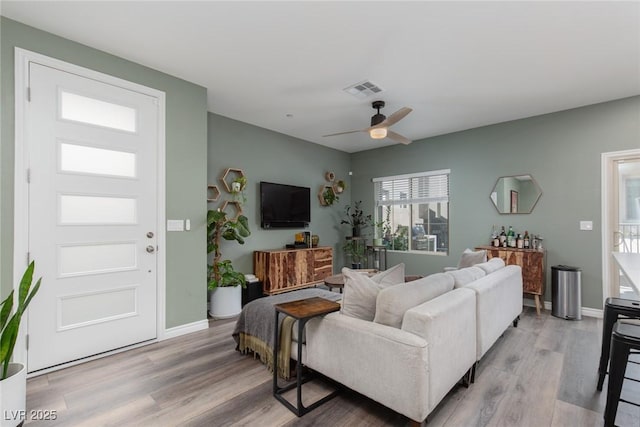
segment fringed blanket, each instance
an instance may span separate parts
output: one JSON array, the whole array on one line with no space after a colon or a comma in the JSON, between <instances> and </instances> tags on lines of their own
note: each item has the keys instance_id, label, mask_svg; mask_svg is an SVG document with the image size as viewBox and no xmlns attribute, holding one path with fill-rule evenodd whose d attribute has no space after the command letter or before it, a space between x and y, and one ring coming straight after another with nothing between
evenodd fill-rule
<instances>
[{"instance_id":1,"label":"fringed blanket","mask_svg":"<svg viewBox=\"0 0 640 427\"><path fill-rule=\"evenodd\" d=\"M248 352L253 352L255 357L259 357L262 363L266 364L269 370L273 372L273 355L275 324L275 318L274 305L281 303L315 297L321 297L335 302L342 298L342 294L337 293L326 290L313 288L300 290L262 298L253 301L244 306L234 329L233 337L237 344L236 349L244 354ZM289 379L290 373L290 362L292 329L295 322L293 318L280 314L279 318L280 324L279 328L280 334L278 361L278 374L281 378Z\"/></svg>"}]
</instances>

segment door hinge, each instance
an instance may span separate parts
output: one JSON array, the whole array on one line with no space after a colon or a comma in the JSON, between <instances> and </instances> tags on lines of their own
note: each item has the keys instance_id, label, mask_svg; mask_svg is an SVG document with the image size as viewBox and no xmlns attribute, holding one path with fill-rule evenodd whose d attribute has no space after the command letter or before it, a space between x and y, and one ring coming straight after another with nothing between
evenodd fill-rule
<instances>
[{"instance_id":1,"label":"door hinge","mask_svg":"<svg viewBox=\"0 0 640 427\"><path fill-rule=\"evenodd\" d=\"M26 89L26 94L27 102L31 102L31 89L32 88L28 87Z\"/></svg>"},{"instance_id":2,"label":"door hinge","mask_svg":"<svg viewBox=\"0 0 640 427\"><path fill-rule=\"evenodd\" d=\"M29 348L29 340L30 336L28 333L26 336L26 349L28 352Z\"/></svg>"},{"instance_id":3,"label":"door hinge","mask_svg":"<svg viewBox=\"0 0 640 427\"><path fill-rule=\"evenodd\" d=\"M31 261L30 258L30 252L27 252L27 265L29 265Z\"/></svg>"},{"instance_id":4,"label":"door hinge","mask_svg":"<svg viewBox=\"0 0 640 427\"><path fill-rule=\"evenodd\" d=\"M31 176L30 169L29 167L26 171L26 177L27 183L31 184Z\"/></svg>"}]
</instances>

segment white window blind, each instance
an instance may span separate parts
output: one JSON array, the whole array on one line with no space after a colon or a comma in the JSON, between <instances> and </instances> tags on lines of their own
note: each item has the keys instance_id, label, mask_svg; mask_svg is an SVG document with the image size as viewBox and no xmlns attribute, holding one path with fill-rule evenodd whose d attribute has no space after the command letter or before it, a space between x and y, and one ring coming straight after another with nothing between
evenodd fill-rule
<instances>
[{"instance_id":1,"label":"white window blind","mask_svg":"<svg viewBox=\"0 0 640 427\"><path fill-rule=\"evenodd\" d=\"M449 198L449 178L450 170L439 170L441 171L428 172L379 178L375 178L374 181L375 200L376 206L399 205L403 205L417 203L425 203L448 202Z\"/></svg>"}]
</instances>

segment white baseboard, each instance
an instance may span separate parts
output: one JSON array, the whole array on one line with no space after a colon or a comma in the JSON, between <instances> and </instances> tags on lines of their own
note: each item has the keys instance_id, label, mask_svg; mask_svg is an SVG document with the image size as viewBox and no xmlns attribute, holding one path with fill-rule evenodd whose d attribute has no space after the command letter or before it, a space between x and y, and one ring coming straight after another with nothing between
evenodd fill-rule
<instances>
[{"instance_id":1,"label":"white baseboard","mask_svg":"<svg viewBox=\"0 0 640 427\"><path fill-rule=\"evenodd\" d=\"M209 323L207 319L198 321L187 324L181 325L171 328L165 330L163 336L160 340L164 340L181 336L187 334L207 329L209 327Z\"/></svg>"},{"instance_id":2,"label":"white baseboard","mask_svg":"<svg viewBox=\"0 0 640 427\"><path fill-rule=\"evenodd\" d=\"M581 312L583 316L599 318L603 318L603 309L597 309L585 307L581 307ZM533 299L523 298L523 306L535 307L535 303ZM552 303L549 301L544 301L544 307L547 311L552 309Z\"/></svg>"}]
</instances>

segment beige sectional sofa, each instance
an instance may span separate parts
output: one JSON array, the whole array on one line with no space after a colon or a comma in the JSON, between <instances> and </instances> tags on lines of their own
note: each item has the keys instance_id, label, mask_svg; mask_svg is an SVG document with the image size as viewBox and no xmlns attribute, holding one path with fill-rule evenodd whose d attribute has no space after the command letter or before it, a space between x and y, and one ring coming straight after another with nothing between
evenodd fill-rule
<instances>
[{"instance_id":1,"label":"beige sectional sofa","mask_svg":"<svg viewBox=\"0 0 640 427\"><path fill-rule=\"evenodd\" d=\"M446 273L434 274L412 282L393 285L377 284L378 290L375 300L375 315L363 318L352 317L348 312L349 280L346 276L342 311L311 320L306 325L306 343L303 353L303 364L417 422L422 422L444 397L467 373L471 373L476 363L519 315L522 309L522 276L520 266L507 266L498 258L475 266Z\"/></svg>"}]
</instances>

